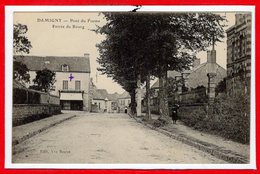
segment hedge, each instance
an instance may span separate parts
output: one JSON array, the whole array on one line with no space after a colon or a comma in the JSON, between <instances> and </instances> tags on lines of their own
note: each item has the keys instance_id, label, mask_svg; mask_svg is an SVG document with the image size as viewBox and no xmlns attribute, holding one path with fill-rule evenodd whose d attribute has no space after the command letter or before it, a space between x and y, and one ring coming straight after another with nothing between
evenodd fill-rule
<instances>
[{"instance_id":1,"label":"hedge","mask_svg":"<svg viewBox=\"0 0 260 174\"><path fill-rule=\"evenodd\" d=\"M13 88L13 104L40 104L40 97L41 97L39 92L36 91L32 91L21 88Z\"/></svg>"},{"instance_id":2,"label":"hedge","mask_svg":"<svg viewBox=\"0 0 260 174\"><path fill-rule=\"evenodd\" d=\"M249 97L241 94L232 97L226 95L217 97L212 105L210 105L208 109L203 109L194 111L189 115L182 115L182 121L187 125L199 130L219 135L225 138L233 140L241 143L248 144L250 140L250 101Z\"/></svg>"}]
</instances>

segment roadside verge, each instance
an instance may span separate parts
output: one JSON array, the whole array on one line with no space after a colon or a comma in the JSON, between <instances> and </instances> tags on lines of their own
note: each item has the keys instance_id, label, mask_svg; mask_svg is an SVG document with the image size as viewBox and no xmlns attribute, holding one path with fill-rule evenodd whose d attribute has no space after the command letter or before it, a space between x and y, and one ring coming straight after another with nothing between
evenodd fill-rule
<instances>
[{"instance_id":1,"label":"roadside verge","mask_svg":"<svg viewBox=\"0 0 260 174\"><path fill-rule=\"evenodd\" d=\"M208 153L220 159L221 159L230 163L239 164L245 164L249 163L249 158L233 150L231 147L219 146L211 142L205 141L205 139L200 139L196 137L192 137L182 131L182 133L180 133L177 129L176 127L174 132L169 131L169 130L158 127L153 126L155 125L150 124L147 122L143 121L142 117L134 117L130 115L129 116L133 118L139 123L149 128L157 131L163 134L176 140L180 141L185 144L189 145L204 152ZM194 131L198 132L199 131L193 130ZM213 137L214 139L214 135L212 135Z\"/></svg>"}]
</instances>

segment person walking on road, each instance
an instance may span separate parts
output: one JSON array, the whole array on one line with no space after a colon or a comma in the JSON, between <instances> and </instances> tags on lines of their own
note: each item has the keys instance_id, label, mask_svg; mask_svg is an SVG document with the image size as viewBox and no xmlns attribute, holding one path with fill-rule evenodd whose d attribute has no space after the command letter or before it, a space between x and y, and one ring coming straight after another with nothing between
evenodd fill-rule
<instances>
[{"instance_id":1,"label":"person walking on road","mask_svg":"<svg viewBox=\"0 0 260 174\"><path fill-rule=\"evenodd\" d=\"M179 105L178 104L174 104L171 109L171 116L174 124L175 123L176 125L176 121L178 120L178 113Z\"/></svg>"}]
</instances>

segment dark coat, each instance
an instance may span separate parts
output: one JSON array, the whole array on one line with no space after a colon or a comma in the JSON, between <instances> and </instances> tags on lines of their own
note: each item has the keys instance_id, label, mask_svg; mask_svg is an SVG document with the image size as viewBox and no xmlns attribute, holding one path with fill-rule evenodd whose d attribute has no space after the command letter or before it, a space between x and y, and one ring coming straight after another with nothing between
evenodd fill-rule
<instances>
[{"instance_id":1,"label":"dark coat","mask_svg":"<svg viewBox=\"0 0 260 174\"><path fill-rule=\"evenodd\" d=\"M171 114L172 120L178 120L178 112L179 106L177 105L173 105L173 107L171 109Z\"/></svg>"}]
</instances>

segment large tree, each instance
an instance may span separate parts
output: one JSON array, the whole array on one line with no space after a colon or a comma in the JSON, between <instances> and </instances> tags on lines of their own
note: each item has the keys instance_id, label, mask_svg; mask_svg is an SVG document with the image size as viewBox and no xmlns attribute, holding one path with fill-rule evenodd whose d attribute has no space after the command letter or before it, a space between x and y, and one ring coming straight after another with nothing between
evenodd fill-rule
<instances>
[{"instance_id":1,"label":"large tree","mask_svg":"<svg viewBox=\"0 0 260 174\"><path fill-rule=\"evenodd\" d=\"M37 71L36 74L36 76L34 80L33 81L35 85L30 87L32 89L41 90L39 91L49 92L49 91L56 81L55 78L56 74L50 70L46 68L45 69Z\"/></svg>"},{"instance_id":2,"label":"large tree","mask_svg":"<svg viewBox=\"0 0 260 174\"><path fill-rule=\"evenodd\" d=\"M18 23L19 24L14 24L13 33L13 50L14 54L21 54L26 53L24 54L29 54L30 50L32 47L31 43L27 37L26 34L28 30L28 27L25 25Z\"/></svg>"},{"instance_id":3,"label":"large tree","mask_svg":"<svg viewBox=\"0 0 260 174\"><path fill-rule=\"evenodd\" d=\"M204 50L212 44L212 40L219 41L224 35L223 25L220 23L226 19L218 15L209 13L104 13L106 20L108 21L106 25L98 29L98 32L106 35L106 39L99 45L100 56L98 60L101 66L101 71L117 80L121 84L127 82L121 82L121 80L139 83L146 81L147 97L149 99L150 83L150 75L159 77L159 82L160 90L159 94L160 102L160 110L161 118L168 120L168 99L166 87L167 81L167 71L170 70L182 71L189 68L195 57L196 52ZM137 85L132 87L139 87ZM149 106L149 100L147 101ZM149 116L149 107L148 114Z\"/></svg>"},{"instance_id":4,"label":"large tree","mask_svg":"<svg viewBox=\"0 0 260 174\"><path fill-rule=\"evenodd\" d=\"M140 84L144 82L145 77L141 75L142 57L141 51L142 49L142 38L140 34L136 29L135 31L135 25L139 25L136 23L140 22L137 18L137 16L129 13L104 13L105 17L108 22L106 25L98 29L98 32L106 35L106 39L99 44L98 46L100 54L98 61L101 66L102 67L98 69L109 77L111 77L117 82L122 85L123 88L130 93L131 97L131 106L133 112L135 105L139 106L139 113L136 114L140 114L140 109L141 101L135 103L136 88L140 88Z\"/></svg>"},{"instance_id":5,"label":"large tree","mask_svg":"<svg viewBox=\"0 0 260 174\"><path fill-rule=\"evenodd\" d=\"M22 24L17 23L19 24L14 24L13 33L13 53L14 55L18 55L29 54L32 47L31 43L27 37L26 34L28 30L27 26ZM22 83L28 83L30 80L29 70L25 64L24 64L20 61L15 60L15 56L13 62L13 79L14 79Z\"/></svg>"},{"instance_id":6,"label":"large tree","mask_svg":"<svg viewBox=\"0 0 260 174\"><path fill-rule=\"evenodd\" d=\"M159 78L159 84L160 90L159 94L160 104L160 112L161 118L165 119L169 119L168 105L167 82L167 71L170 70L182 71L189 68L195 57L196 53L200 51L205 50L215 41L220 41L220 39L224 37L223 22L225 19L219 15L210 13L163 13L159 14L153 15L153 18L151 30L151 36L149 39L149 46L153 56L154 56L155 71L155 75Z\"/></svg>"},{"instance_id":7,"label":"large tree","mask_svg":"<svg viewBox=\"0 0 260 174\"><path fill-rule=\"evenodd\" d=\"M29 70L26 65L19 61L14 60L13 63L13 79L18 81L23 84L26 83L28 83L30 80Z\"/></svg>"}]
</instances>

